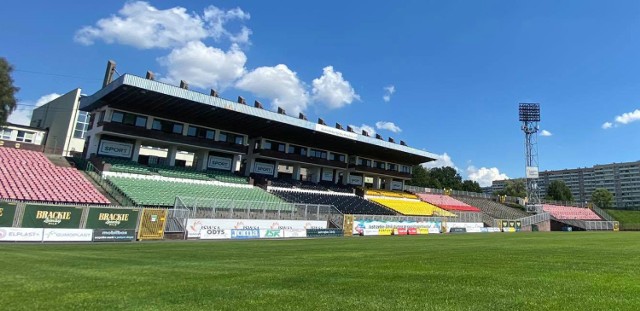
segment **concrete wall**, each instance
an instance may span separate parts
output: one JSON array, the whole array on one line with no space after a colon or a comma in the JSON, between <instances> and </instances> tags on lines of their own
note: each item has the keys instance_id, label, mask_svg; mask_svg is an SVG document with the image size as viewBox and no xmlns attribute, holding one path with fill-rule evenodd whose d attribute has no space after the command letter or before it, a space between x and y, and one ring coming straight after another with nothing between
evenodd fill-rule
<instances>
[{"instance_id":1,"label":"concrete wall","mask_svg":"<svg viewBox=\"0 0 640 311\"><path fill-rule=\"evenodd\" d=\"M30 126L48 130L48 134L44 146L45 153L60 154L66 156L72 151L82 152L84 144L84 140L80 139L74 139L73 134L76 122L80 95L81 90L78 88L67 93L38 108L34 109Z\"/></svg>"}]
</instances>

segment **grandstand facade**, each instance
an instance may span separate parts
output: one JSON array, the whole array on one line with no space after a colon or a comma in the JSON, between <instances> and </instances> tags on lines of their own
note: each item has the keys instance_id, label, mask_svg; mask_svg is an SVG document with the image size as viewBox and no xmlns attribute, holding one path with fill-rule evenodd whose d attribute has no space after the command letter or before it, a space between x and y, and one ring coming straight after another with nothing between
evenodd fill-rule
<instances>
[{"instance_id":1,"label":"grandstand facade","mask_svg":"<svg viewBox=\"0 0 640 311\"><path fill-rule=\"evenodd\" d=\"M202 171L209 170L269 179L287 179L341 185L364 186L375 189L402 190L405 182L411 178L411 166L433 160L435 156L428 152L408 147L404 142L398 143L368 136L366 132L356 133L337 124L333 127L326 125L321 119L316 123L308 121L302 114L297 117L288 116L281 109L278 113L262 109L259 103L249 107L240 97L238 103L182 88L131 75L125 74L91 96L82 98L80 109L90 113L90 120L83 154L86 159L99 158L114 158L144 165L161 165L169 167L179 167ZM150 156L140 151L147 145L164 152L164 156ZM177 159L178 154L186 154L192 157L191 163Z\"/></svg>"},{"instance_id":2,"label":"grandstand facade","mask_svg":"<svg viewBox=\"0 0 640 311\"><path fill-rule=\"evenodd\" d=\"M635 162L614 163L602 165L598 165L588 168L582 168L548 171L543 171L539 173L539 187L546 190L546 188L552 181L559 180L564 182L572 192L573 197L576 202L589 202L591 199L591 195L595 189L602 188L606 189L614 195L614 205L621 209L635 207L640 207L640 161ZM507 180L494 181L491 188L492 192L498 191L504 189Z\"/></svg>"}]
</instances>

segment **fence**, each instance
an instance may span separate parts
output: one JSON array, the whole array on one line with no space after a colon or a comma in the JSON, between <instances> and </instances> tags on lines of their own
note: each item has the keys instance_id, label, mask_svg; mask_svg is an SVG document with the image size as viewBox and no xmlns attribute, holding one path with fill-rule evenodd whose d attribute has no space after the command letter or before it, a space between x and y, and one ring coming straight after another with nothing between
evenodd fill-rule
<instances>
[{"instance_id":1,"label":"fence","mask_svg":"<svg viewBox=\"0 0 640 311\"><path fill-rule=\"evenodd\" d=\"M105 191L119 203L124 206L134 206L136 205L134 201L130 199L127 195L114 185L108 180L102 177L102 172L97 169L91 162L87 162L86 172L92 179L102 187Z\"/></svg>"},{"instance_id":2,"label":"fence","mask_svg":"<svg viewBox=\"0 0 640 311\"><path fill-rule=\"evenodd\" d=\"M176 219L176 221L184 224L187 218L224 219L263 219L286 220L315 220L330 221L337 227L342 227L343 219L343 215L334 206L330 205L301 204L278 202L268 202L233 200L225 200L206 198L184 197L178 196L175 201L173 210L169 214L169 219Z\"/></svg>"}]
</instances>

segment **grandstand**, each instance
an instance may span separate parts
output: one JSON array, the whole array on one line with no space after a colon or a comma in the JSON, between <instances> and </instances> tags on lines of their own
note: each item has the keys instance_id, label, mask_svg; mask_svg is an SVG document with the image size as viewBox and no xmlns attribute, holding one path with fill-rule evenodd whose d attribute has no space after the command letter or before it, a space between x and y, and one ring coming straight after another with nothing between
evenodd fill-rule
<instances>
[{"instance_id":1,"label":"grandstand","mask_svg":"<svg viewBox=\"0 0 640 311\"><path fill-rule=\"evenodd\" d=\"M506 206L492 200L482 198L470 197L466 197L458 196L457 199L468 204L479 208L482 213L491 217L495 219L518 219L530 216L531 215L522 210L520 210Z\"/></svg>"},{"instance_id":2,"label":"grandstand","mask_svg":"<svg viewBox=\"0 0 640 311\"><path fill-rule=\"evenodd\" d=\"M335 192L311 190L306 191L302 191L291 188L277 187L269 187L269 191L273 194L290 203L316 204L325 205L332 205L337 209L344 214L386 215L396 215L392 211L374 203L366 200L354 194ZM278 183L281 187L284 184Z\"/></svg>"},{"instance_id":3,"label":"grandstand","mask_svg":"<svg viewBox=\"0 0 640 311\"><path fill-rule=\"evenodd\" d=\"M96 189L92 185L90 181L85 178L82 173L71 167L60 167L55 165L43 154L39 152L5 147L0 147L0 199L6 199L23 201L88 204L110 204L109 200Z\"/></svg>"},{"instance_id":4,"label":"grandstand","mask_svg":"<svg viewBox=\"0 0 640 311\"><path fill-rule=\"evenodd\" d=\"M598 221L602 220L594 211L588 208L583 208L564 206L553 205L547 204L543 204L543 210L548 213L553 217L559 220L585 220Z\"/></svg>"},{"instance_id":5,"label":"grandstand","mask_svg":"<svg viewBox=\"0 0 640 311\"><path fill-rule=\"evenodd\" d=\"M451 196L439 194L419 193L415 193L419 198L424 201L437 206L443 209L450 211L459 211L476 212L480 212L480 209L451 197Z\"/></svg>"}]
</instances>

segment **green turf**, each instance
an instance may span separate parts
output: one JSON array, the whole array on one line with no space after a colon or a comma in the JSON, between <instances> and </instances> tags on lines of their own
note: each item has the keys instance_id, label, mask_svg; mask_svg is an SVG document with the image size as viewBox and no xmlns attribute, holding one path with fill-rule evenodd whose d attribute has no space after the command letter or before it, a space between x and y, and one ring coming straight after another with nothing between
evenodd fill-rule
<instances>
[{"instance_id":1,"label":"green turf","mask_svg":"<svg viewBox=\"0 0 640 311\"><path fill-rule=\"evenodd\" d=\"M157 242L113 244L53 245L0 244L0 309L5 310L335 310L640 310L640 232L581 232L541 233L436 235L424 236L334 238L306 240L188 242Z\"/></svg>"},{"instance_id":2,"label":"green turf","mask_svg":"<svg viewBox=\"0 0 640 311\"><path fill-rule=\"evenodd\" d=\"M609 214L622 224L634 224L640 226L640 211L621 210L617 210L609 209L605 211Z\"/></svg>"}]
</instances>

